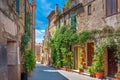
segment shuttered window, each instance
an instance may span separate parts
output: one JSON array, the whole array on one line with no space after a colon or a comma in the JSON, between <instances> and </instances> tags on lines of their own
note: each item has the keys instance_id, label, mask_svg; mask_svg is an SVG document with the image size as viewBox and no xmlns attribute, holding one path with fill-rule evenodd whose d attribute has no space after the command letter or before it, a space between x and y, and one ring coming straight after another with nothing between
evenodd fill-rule
<instances>
[{"instance_id":1,"label":"shuttered window","mask_svg":"<svg viewBox=\"0 0 120 80\"><path fill-rule=\"evenodd\" d=\"M76 15L72 15L71 18L71 28L75 30L76 30Z\"/></svg>"},{"instance_id":2,"label":"shuttered window","mask_svg":"<svg viewBox=\"0 0 120 80\"><path fill-rule=\"evenodd\" d=\"M16 11L19 15L19 0L16 0Z\"/></svg>"}]
</instances>

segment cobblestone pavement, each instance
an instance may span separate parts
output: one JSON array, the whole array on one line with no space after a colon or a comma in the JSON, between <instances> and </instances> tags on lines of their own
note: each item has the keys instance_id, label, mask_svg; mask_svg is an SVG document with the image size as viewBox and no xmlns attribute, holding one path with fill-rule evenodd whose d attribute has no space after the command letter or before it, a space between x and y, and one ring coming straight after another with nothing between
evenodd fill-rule
<instances>
[{"instance_id":1,"label":"cobblestone pavement","mask_svg":"<svg viewBox=\"0 0 120 80\"><path fill-rule=\"evenodd\" d=\"M41 64L39 64L37 63L36 67L32 74L32 76L28 79L31 80L99 80L101 79L92 78L88 76L78 74L78 73L71 72L67 72L63 70L57 70L53 68L46 66L45 66Z\"/></svg>"}]
</instances>

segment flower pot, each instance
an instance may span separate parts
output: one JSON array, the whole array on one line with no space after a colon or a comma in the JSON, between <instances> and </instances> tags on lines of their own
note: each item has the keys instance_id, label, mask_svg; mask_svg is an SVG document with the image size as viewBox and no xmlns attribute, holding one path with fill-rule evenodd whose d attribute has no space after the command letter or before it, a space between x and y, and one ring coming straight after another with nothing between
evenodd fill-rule
<instances>
[{"instance_id":1,"label":"flower pot","mask_svg":"<svg viewBox=\"0 0 120 80\"><path fill-rule=\"evenodd\" d=\"M115 77L115 80L120 80L120 78L119 77Z\"/></svg>"},{"instance_id":2,"label":"flower pot","mask_svg":"<svg viewBox=\"0 0 120 80\"><path fill-rule=\"evenodd\" d=\"M95 73L93 73L89 75L91 76L89 77L95 77Z\"/></svg>"},{"instance_id":3,"label":"flower pot","mask_svg":"<svg viewBox=\"0 0 120 80\"><path fill-rule=\"evenodd\" d=\"M70 68L68 68L68 72L71 72L73 70Z\"/></svg>"},{"instance_id":4,"label":"flower pot","mask_svg":"<svg viewBox=\"0 0 120 80\"><path fill-rule=\"evenodd\" d=\"M83 72L84 71L79 71L79 74L82 74Z\"/></svg>"},{"instance_id":5,"label":"flower pot","mask_svg":"<svg viewBox=\"0 0 120 80\"><path fill-rule=\"evenodd\" d=\"M26 72L22 72L21 75L21 80L28 80L28 77Z\"/></svg>"},{"instance_id":6,"label":"flower pot","mask_svg":"<svg viewBox=\"0 0 120 80\"><path fill-rule=\"evenodd\" d=\"M103 78L103 74L105 73L102 72L96 72L95 74L96 78L100 78L99 79Z\"/></svg>"},{"instance_id":7,"label":"flower pot","mask_svg":"<svg viewBox=\"0 0 120 80\"><path fill-rule=\"evenodd\" d=\"M31 77L32 76L32 72L30 72L32 71L28 72L28 77Z\"/></svg>"},{"instance_id":8,"label":"flower pot","mask_svg":"<svg viewBox=\"0 0 120 80\"><path fill-rule=\"evenodd\" d=\"M64 65L64 70L67 71L67 67L65 66Z\"/></svg>"},{"instance_id":9,"label":"flower pot","mask_svg":"<svg viewBox=\"0 0 120 80\"><path fill-rule=\"evenodd\" d=\"M57 66L57 69L61 69L61 67L59 66Z\"/></svg>"},{"instance_id":10,"label":"flower pot","mask_svg":"<svg viewBox=\"0 0 120 80\"><path fill-rule=\"evenodd\" d=\"M79 74L82 74L83 72L83 70L79 70Z\"/></svg>"}]
</instances>

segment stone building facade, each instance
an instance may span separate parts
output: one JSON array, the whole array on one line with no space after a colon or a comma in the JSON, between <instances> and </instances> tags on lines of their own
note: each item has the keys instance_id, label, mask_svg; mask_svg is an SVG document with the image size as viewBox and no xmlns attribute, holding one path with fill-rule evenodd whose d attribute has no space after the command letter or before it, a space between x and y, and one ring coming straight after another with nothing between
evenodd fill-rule
<instances>
[{"instance_id":1,"label":"stone building facade","mask_svg":"<svg viewBox=\"0 0 120 80\"><path fill-rule=\"evenodd\" d=\"M51 53L51 49L47 48L49 47L48 43L49 43L51 36L52 38L55 32L57 27L59 27L58 23L57 25L58 15L58 4L56 4L55 9L56 10L50 11L52 12L48 15L47 19L48 17L48 25L46 29L44 39L44 43L43 48L45 49L43 49L45 57L44 58L45 62L47 65L51 65L52 64Z\"/></svg>"},{"instance_id":2,"label":"stone building facade","mask_svg":"<svg viewBox=\"0 0 120 80\"><path fill-rule=\"evenodd\" d=\"M41 58L42 50L42 44L38 43L36 43L35 46L35 52L36 60L37 62L41 62Z\"/></svg>"},{"instance_id":3,"label":"stone building facade","mask_svg":"<svg viewBox=\"0 0 120 80\"><path fill-rule=\"evenodd\" d=\"M55 24L56 26L58 22L59 23L59 27L65 24L67 25L71 25L71 20L72 16L74 16L76 21L76 32L78 33L84 30L92 30L99 29L99 30L103 29L106 25L111 26L115 29L120 26L120 1L118 0L73 0L73 1L69 7L65 9L63 8L60 12L59 10L59 15L56 16L58 16ZM74 68L77 69L79 68L80 64L79 55L80 57L81 52L85 54L84 58L86 63L86 68L92 64L92 60L94 55L94 50L93 46L97 44L93 41L88 41L84 46L84 47L78 44L72 46L72 50L74 53L74 64L75 62ZM104 67L104 74L107 76L114 75L119 67L117 65L119 64L114 64L114 66L110 67L111 63L116 63L114 62L109 62L111 61L115 61L114 58L111 58L110 53L111 53L110 50L106 49L106 53ZM52 24L53 26L53 23Z\"/></svg>"},{"instance_id":4,"label":"stone building facade","mask_svg":"<svg viewBox=\"0 0 120 80\"><path fill-rule=\"evenodd\" d=\"M42 59L41 59L43 64L48 65L49 63L49 59L50 53L49 55L50 51L49 53L48 43L50 38L49 27L47 27L45 33L43 44L43 48Z\"/></svg>"},{"instance_id":5,"label":"stone building facade","mask_svg":"<svg viewBox=\"0 0 120 80\"><path fill-rule=\"evenodd\" d=\"M21 36L22 36L24 32L25 20L25 0L0 0L0 80L20 80L21 73L22 69L21 64L22 66L22 60L20 48L21 42ZM28 0L26 0L26 5L27 11L30 11L29 5L30 7L30 5Z\"/></svg>"},{"instance_id":6,"label":"stone building facade","mask_svg":"<svg viewBox=\"0 0 120 80\"><path fill-rule=\"evenodd\" d=\"M32 25L31 29L32 35L31 42L31 46L33 50L34 54L35 52L35 18L36 6L36 0L33 0L31 4L30 5L31 14L33 15L31 15L32 19Z\"/></svg>"}]
</instances>

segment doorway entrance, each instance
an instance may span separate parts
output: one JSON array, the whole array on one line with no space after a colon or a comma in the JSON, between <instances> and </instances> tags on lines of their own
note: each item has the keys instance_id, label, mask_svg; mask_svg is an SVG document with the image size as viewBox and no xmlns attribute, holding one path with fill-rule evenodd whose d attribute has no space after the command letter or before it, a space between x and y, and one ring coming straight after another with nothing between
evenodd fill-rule
<instances>
[{"instance_id":1,"label":"doorway entrance","mask_svg":"<svg viewBox=\"0 0 120 80\"><path fill-rule=\"evenodd\" d=\"M115 49L108 48L107 50L108 52L108 76L114 77L114 76L117 71L117 59L114 53L115 51Z\"/></svg>"},{"instance_id":2,"label":"doorway entrance","mask_svg":"<svg viewBox=\"0 0 120 80\"><path fill-rule=\"evenodd\" d=\"M74 47L74 69L78 69L78 47Z\"/></svg>"},{"instance_id":3,"label":"doorway entrance","mask_svg":"<svg viewBox=\"0 0 120 80\"><path fill-rule=\"evenodd\" d=\"M91 66L92 65L92 61L94 54L94 42L89 42L91 43L87 43L87 66Z\"/></svg>"}]
</instances>

